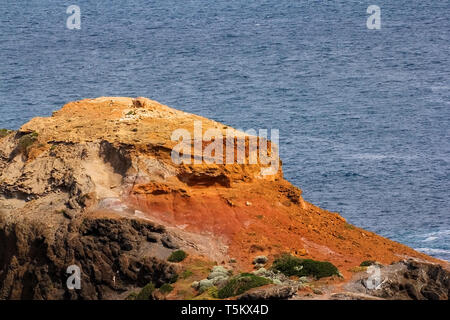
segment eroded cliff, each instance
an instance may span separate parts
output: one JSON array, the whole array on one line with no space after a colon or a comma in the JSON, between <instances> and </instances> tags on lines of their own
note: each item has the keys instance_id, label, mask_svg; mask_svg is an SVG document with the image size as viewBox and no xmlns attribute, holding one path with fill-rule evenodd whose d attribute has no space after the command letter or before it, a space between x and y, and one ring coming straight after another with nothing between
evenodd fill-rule
<instances>
[{"instance_id":1,"label":"eroded cliff","mask_svg":"<svg viewBox=\"0 0 450 320\"><path fill-rule=\"evenodd\" d=\"M287 252L299 257L330 261L337 266L346 280L353 275L349 270L365 260L375 260L386 265L410 257L433 263L444 263L405 246L349 224L338 214L323 210L303 200L301 190L283 179L281 166L270 174L260 174L268 165L206 163L176 164L173 159L173 151L179 142L172 139L174 130L183 129L193 134L191 144L195 145L195 122L202 122L202 134L209 129L232 132L238 137L244 134L217 122L170 108L145 98L102 97L69 103L48 118L34 118L17 131L5 132L0 139L0 298L56 299L67 298L101 299L122 298L133 288L143 286L150 281L160 284L172 281L177 272L177 266L166 261L173 248L179 247L191 254L220 264L236 259L235 268L241 270L251 269L253 256L263 254L271 259L278 254ZM81 266L83 285L81 290L70 291L65 287L66 269L70 265ZM200 142L200 148L205 148L215 139ZM250 151L245 154L246 160L252 156Z\"/></svg>"}]
</instances>

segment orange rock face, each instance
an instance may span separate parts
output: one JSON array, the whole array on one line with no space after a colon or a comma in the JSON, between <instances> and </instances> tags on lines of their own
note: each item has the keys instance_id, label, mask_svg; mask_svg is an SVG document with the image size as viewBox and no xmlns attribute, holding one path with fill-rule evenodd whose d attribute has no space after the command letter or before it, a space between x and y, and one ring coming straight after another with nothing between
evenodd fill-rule
<instances>
[{"instance_id":1,"label":"orange rock face","mask_svg":"<svg viewBox=\"0 0 450 320\"><path fill-rule=\"evenodd\" d=\"M374 260L387 264L409 257L414 257L435 262L439 261L408 247L349 224L338 214L323 210L306 202L300 198L296 200L289 197L283 190L299 190L287 182L281 181L240 183L229 188L217 187L200 188L187 187L185 193L143 194L138 190L133 190L128 201L151 217L158 218L166 224L181 227L185 230L195 233L210 234L212 242L216 238L223 238L228 246L228 257L236 258L243 269L250 269L253 257L263 254L272 258L279 253L290 253L300 257L328 261L336 265L345 277L351 276L348 270L366 260Z\"/></svg>"}]
</instances>

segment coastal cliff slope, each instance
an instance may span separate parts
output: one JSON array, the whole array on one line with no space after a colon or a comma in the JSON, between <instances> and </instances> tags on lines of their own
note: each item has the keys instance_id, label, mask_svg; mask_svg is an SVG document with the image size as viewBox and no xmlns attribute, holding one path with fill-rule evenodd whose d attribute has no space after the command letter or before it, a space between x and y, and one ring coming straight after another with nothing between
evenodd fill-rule
<instances>
[{"instance_id":1,"label":"coastal cliff slope","mask_svg":"<svg viewBox=\"0 0 450 320\"><path fill-rule=\"evenodd\" d=\"M354 276L350 270L366 260L373 260L385 265L411 258L427 263L448 266L444 262L350 224L338 214L321 209L303 199L299 188L284 180L281 166L271 174L261 174L266 167L259 164L175 163L171 155L178 142L171 139L174 130L185 129L195 139L195 122L201 122L203 134L209 129L232 132L238 137L245 134L218 122L170 108L146 98L103 97L68 103L50 117L33 119L16 131L4 131L0 138L0 299L106 299L123 298L132 288L141 287L151 281L158 286L173 280L179 270L179 265L168 262L167 258L175 248L181 248L192 257L197 256L217 264L227 264L232 259L234 269L251 270L253 257L264 254L272 261L278 254L289 253L294 256L332 262L338 269L346 282ZM66 268L76 264L82 268L82 289L70 291L66 287ZM201 141L201 147L205 148L209 142Z\"/></svg>"}]
</instances>

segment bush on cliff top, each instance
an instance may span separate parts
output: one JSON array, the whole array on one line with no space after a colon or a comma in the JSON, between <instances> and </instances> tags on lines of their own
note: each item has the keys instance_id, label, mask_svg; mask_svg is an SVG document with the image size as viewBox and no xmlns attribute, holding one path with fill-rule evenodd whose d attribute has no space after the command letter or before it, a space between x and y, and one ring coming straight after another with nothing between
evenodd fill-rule
<instances>
[{"instance_id":1,"label":"bush on cliff top","mask_svg":"<svg viewBox=\"0 0 450 320\"><path fill-rule=\"evenodd\" d=\"M184 260L187 256L187 253L182 250L177 250L173 252L172 253L167 260L170 262L180 262Z\"/></svg>"},{"instance_id":2,"label":"bush on cliff top","mask_svg":"<svg viewBox=\"0 0 450 320\"><path fill-rule=\"evenodd\" d=\"M292 256L288 254L285 254L275 260L271 268L281 272L287 276L296 276L300 277L305 276L313 276L318 279L334 275L338 275L339 273L338 269L334 265L329 262L316 261L311 259L302 259Z\"/></svg>"},{"instance_id":3,"label":"bush on cliff top","mask_svg":"<svg viewBox=\"0 0 450 320\"><path fill-rule=\"evenodd\" d=\"M11 130L5 129L0 129L0 138L2 138L6 136L12 132Z\"/></svg>"},{"instance_id":4,"label":"bush on cliff top","mask_svg":"<svg viewBox=\"0 0 450 320\"><path fill-rule=\"evenodd\" d=\"M18 146L18 150L23 153L23 152L27 152L30 146L34 144L37 140L38 135L36 132L32 132L23 136L19 139Z\"/></svg>"},{"instance_id":5,"label":"bush on cliff top","mask_svg":"<svg viewBox=\"0 0 450 320\"><path fill-rule=\"evenodd\" d=\"M247 273L243 273L239 275L230 279L224 287L219 290L217 294L218 298L222 299L242 294L250 289L272 283L272 281L266 278L257 276L253 274Z\"/></svg>"}]
</instances>

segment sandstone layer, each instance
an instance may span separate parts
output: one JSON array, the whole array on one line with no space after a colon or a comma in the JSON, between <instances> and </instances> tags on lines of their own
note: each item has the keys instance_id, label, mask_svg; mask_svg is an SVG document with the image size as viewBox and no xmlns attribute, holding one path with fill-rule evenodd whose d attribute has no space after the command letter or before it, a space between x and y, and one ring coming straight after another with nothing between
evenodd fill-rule
<instances>
[{"instance_id":1,"label":"sandstone layer","mask_svg":"<svg viewBox=\"0 0 450 320\"><path fill-rule=\"evenodd\" d=\"M445 263L400 244L349 224L339 214L323 210L302 199L301 190L284 179L281 167L272 174L261 175L264 166L257 164L177 164L171 159L172 151L178 142L171 139L174 130L185 129L194 136L194 122L201 121L203 131L213 128L223 132L234 129L217 122L170 108L145 98L102 97L69 103L48 118L34 118L17 131L9 132L0 138L0 299L104 299L123 298L132 288L141 287L150 281L159 284L169 281L177 272L177 266L166 261L173 248L181 248L193 256L200 256L219 264L236 259L235 268L242 270L251 269L253 256L263 254L272 260L275 255L287 252L300 257L328 261L336 265L347 282L353 276L349 270L365 260L375 260L385 265L409 258L447 267ZM82 290L71 291L66 288L66 267L77 264L82 270ZM201 141L202 149L212 141ZM235 130L236 135L244 134Z\"/></svg>"}]
</instances>

